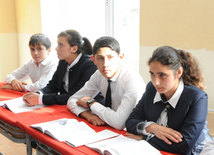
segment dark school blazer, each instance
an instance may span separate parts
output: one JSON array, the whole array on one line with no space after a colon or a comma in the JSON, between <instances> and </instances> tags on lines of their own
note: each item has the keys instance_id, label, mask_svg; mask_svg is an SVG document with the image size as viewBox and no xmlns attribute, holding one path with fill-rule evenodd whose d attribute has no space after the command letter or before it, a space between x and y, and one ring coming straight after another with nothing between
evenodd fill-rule
<instances>
[{"instance_id":1,"label":"dark school blazer","mask_svg":"<svg viewBox=\"0 0 214 155\"><path fill-rule=\"evenodd\" d=\"M89 55L85 54L83 54L77 64L75 64L70 70L68 94L64 89L64 84L63 79L66 72L68 63L64 60L60 60L57 69L54 74L52 78L49 82L46 87L41 90L43 94L43 96L42 100L44 105L51 105L55 104L62 105L66 105L67 103L68 98L76 92L88 81L90 77L97 69L92 60L91 60Z\"/></svg>"},{"instance_id":2,"label":"dark school blazer","mask_svg":"<svg viewBox=\"0 0 214 155\"><path fill-rule=\"evenodd\" d=\"M159 150L181 154L190 154L190 153L196 142L199 138L200 134L209 134L201 131L207 126L205 124L208 110L207 95L204 91L194 86L190 86L184 85L184 89L176 106L175 109L171 107L168 112L168 127L180 132L183 136L182 141L183 142L177 143L172 142L172 145L169 145L160 139L155 136L148 140L149 143ZM130 115L126 122L127 131L132 133L137 134L137 123L144 121L150 121L157 122L158 118L159 118L160 114L165 107L165 106L162 102L153 104L153 100L156 93L156 89L150 81L147 86L146 90L143 96L139 102L136 107Z\"/></svg>"}]
</instances>

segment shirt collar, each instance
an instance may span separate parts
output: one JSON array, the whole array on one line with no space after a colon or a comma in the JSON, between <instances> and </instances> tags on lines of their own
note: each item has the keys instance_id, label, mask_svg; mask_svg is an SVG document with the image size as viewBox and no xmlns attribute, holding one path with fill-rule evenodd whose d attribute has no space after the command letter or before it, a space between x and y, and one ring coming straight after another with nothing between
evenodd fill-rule
<instances>
[{"instance_id":1,"label":"shirt collar","mask_svg":"<svg viewBox=\"0 0 214 155\"><path fill-rule=\"evenodd\" d=\"M69 69L71 68L75 65L77 64L80 59L82 55L82 53L78 54L78 55L75 59L67 68L67 70L71 70Z\"/></svg>"},{"instance_id":2,"label":"shirt collar","mask_svg":"<svg viewBox=\"0 0 214 155\"><path fill-rule=\"evenodd\" d=\"M175 108L182 93L184 88L184 85L183 80L180 80L179 85L176 91L173 95L168 101L169 104L174 108ZM154 104L160 101L161 101L161 97L159 93L157 91L153 102Z\"/></svg>"},{"instance_id":3,"label":"shirt collar","mask_svg":"<svg viewBox=\"0 0 214 155\"><path fill-rule=\"evenodd\" d=\"M50 56L48 56L40 63L39 63L38 67L40 64L44 66L48 64L50 60ZM36 63L33 59L33 61L36 66Z\"/></svg>"}]
</instances>

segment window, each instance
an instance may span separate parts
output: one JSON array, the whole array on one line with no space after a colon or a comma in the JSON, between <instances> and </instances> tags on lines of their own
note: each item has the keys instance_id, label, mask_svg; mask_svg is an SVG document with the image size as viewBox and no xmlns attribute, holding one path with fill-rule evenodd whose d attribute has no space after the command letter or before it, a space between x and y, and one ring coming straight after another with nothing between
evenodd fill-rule
<instances>
[{"instance_id":1,"label":"window","mask_svg":"<svg viewBox=\"0 0 214 155\"><path fill-rule=\"evenodd\" d=\"M125 52L125 56L124 58L127 65L136 71L139 72L139 37L140 31L139 33L140 17L140 0L115 0L114 3L114 7L113 11L114 19L113 17L114 23L113 34L116 39L120 42L121 50L124 54Z\"/></svg>"},{"instance_id":2,"label":"window","mask_svg":"<svg viewBox=\"0 0 214 155\"><path fill-rule=\"evenodd\" d=\"M62 31L69 29L73 29L78 31L83 36L81 37L86 37L90 40L92 44L99 37L105 35L105 17L104 19L105 12L105 8L104 1L100 0L89 0L91 1L85 0L40 0L41 4L42 26L42 32L47 35L50 39L52 43L52 52L56 57L56 52L54 52L57 45L57 35Z\"/></svg>"},{"instance_id":3,"label":"window","mask_svg":"<svg viewBox=\"0 0 214 155\"><path fill-rule=\"evenodd\" d=\"M96 39L100 37L105 35L109 35L115 37L119 42L121 47L121 51L125 53L125 62L134 69L138 71L139 57L139 4L139 0L89 0L41 0L42 27L43 33L47 35L50 39L52 43L52 51L54 50L57 44L57 35L62 31L68 29L74 29L80 32L83 37L88 37L92 44L93 44ZM57 52L51 52L55 53L55 56Z\"/></svg>"}]
</instances>

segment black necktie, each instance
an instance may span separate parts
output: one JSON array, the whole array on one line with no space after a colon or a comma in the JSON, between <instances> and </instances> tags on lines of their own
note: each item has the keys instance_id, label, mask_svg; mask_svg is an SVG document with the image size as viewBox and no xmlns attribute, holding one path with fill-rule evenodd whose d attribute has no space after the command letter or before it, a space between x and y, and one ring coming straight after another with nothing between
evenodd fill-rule
<instances>
[{"instance_id":1,"label":"black necktie","mask_svg":"<svg viewBox=\"0 0 214 155\"><path fill-rule=\"evenodd\" d=\"M163 110L160 114L158 121L159 121L158 124L162 126L167 126L168 118L168 113L169 109L171 106L168 102L164 94L162 94L160 95L162 100L162 104L164 104L165 108Z\"/></svg>"},{"instance_id":2,"label":"black necktie","mask_svg":"<svg viewBox=\"0 0 214 155\"><path fill-rule=\"evenodd\" d=\"M111 107L112 103L111 96L111 90L110 83L113 81L109 80L108 81L108 86L106 94L105 102L105 106L108 107L112 108Z\"/></svg>"},{"instance_id":3,"label":"black necktie","mask_svg":"<svg viewBox=\"0 0 214 155\"><path fill-rule=\"evenodd\" d=\"M168 110L171 106L167 100L164 94L159 95L161 96L162 101L165 105L167 109Z\"/></svg>"}]
</instances>

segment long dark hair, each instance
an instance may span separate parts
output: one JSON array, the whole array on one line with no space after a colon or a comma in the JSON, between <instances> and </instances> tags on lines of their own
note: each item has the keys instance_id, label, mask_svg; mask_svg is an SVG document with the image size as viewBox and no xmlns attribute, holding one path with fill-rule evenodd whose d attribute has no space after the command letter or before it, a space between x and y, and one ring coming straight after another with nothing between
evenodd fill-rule
<instances>
[{"instance_id":1,"label":"long dark hair","mask_svg":"<svg viewBox=\"0 0 214 155\"><path fill-rule=\"evenodd\" d=\"M78 48L77 53L80 54L78 53L83 53L91 55L92 53L92 46L90 42L86 37L82 37L79 32L78 32L75 30L69 29L71 30L62 31L59 35L58 33L58 37L67 37L67 40L71 47L75 46L75 44Z\"/></svg>"},{"instance_id":2,"label":"long dark hair","mask_svg":"<svg viewBox=\"0 0 214 155\"><path fill-rule=\"evenodd\" d=\"M148 64L148 65L154 61L158 61L159 62L163 65L167 66L171 69L177 71L182 65L183 69L183 73L181 78L183 79L184 84L189 85L193 85L203 90L205 89L203 78L202 74L199 68L198 64L196 60L191 53L187 52L183 50L178 50L172 47L168 46L161 46L154 51L152 57L149 59Z\"/></svg>"}]
</instances>

